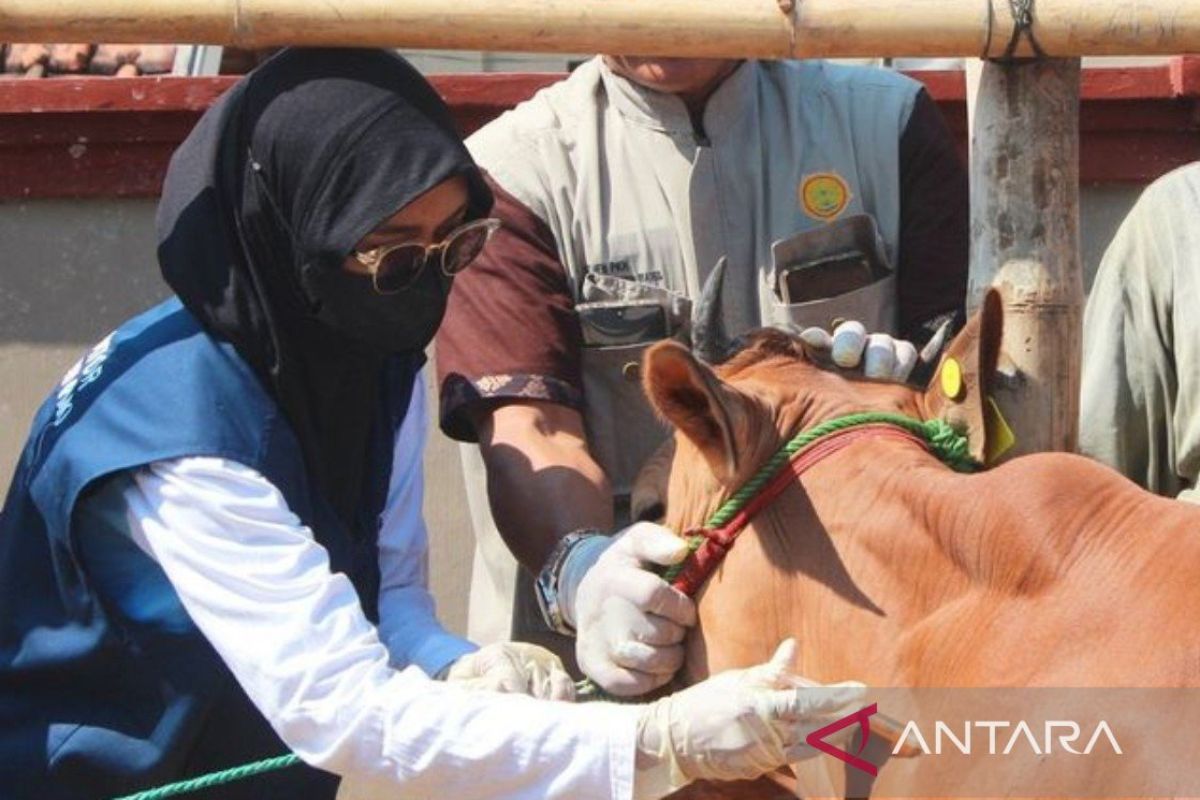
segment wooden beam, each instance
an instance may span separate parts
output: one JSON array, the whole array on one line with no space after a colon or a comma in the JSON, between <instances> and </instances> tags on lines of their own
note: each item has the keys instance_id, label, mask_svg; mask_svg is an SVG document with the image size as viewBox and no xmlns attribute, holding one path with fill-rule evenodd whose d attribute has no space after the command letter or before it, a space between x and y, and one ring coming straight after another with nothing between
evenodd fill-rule
<instances>
[{"instance_id":1,"label":"wooden beam","mask_svg":"<svg viewBox=\"0 0 1200 800\"><path fill-rule=\"evenodd\" d=\"M1004 360L996 401L1016 434L1017 445L1010 455L1049 450L1070 451L1076 448L1083 291L1079 236L1079 144L1080 66L1079 59L1053 59L1015 63L975 62L968 67L970 137L971 221L971 260L968 303L974 308L990 285L998 286L1005 300Z\"/></svg>"},{"instance_id":2,"label":"wooden beam","mask_svg":"<svg viewBox=\"0 0 1200 800\"><path fill-rule=\"evenodd\" d=\"M216 78L139 77L118 80L88 77L60 77L44 80L0 80L0 200L19 198L157 196L168 159L205 109L237 79L229 75ZM1175 168L1200 159L1200 81L1178 90L1170 76L1187 73L1200 59L1177 59L1168 64L1119 69L1105 68L1084 70L1081 122L1080 180L1084 183L1145 184ZM489 73L430 76L464 133L471 132L540 89L565 77L560 74ZM963 73L919 71L909 75L925 83L956 138L965 163L968 153L966 91Z\"/></svg>"},{"instance_id":3,"label":"wooden beam","mask_svg":"<svg viewBox=\"0 0 1200 800\"><path fill-rule=\"evenodd\" d=\"M704 57L762 57L999 56L1012 36L1014 22L1009 0L740 0L456 0L208 0L5 0L0 8L0 41L185 42L253 47L284 45L384 46L495 51L586 52ZM1046 53L1059 56L1199 53L1200 49L1200 3L1187 0L1037 0L1035 33ZM1030 55L1029 43L1023 42L1016 55Z\"/></svg>"}]
</instances>

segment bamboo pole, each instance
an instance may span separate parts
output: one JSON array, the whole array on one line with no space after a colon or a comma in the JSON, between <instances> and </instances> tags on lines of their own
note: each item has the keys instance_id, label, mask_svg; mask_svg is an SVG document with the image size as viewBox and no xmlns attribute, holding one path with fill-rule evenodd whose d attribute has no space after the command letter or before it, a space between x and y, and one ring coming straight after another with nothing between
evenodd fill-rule
<instances>
[{"instance_id":1,"label":"bamboo pole","mask_svg":"<svg viewBox=\"0 0 1200 800\"><path fill-rule=\"evenodd\" d=\"M1008 0L735 0L325 0L0 0L0 41L184 42L257 47L280 45L343 45L500 51L587 52L704 57L761 57L998 56L1014 29ZM1037 36L1048 55L1146 55L1200 52L1200 1L1188 0L1036 0ZM1016 55L1031 54L1024 43Z\"/></svg>"},{"instance_id":2,"label":"bamboo pole","mask_svg":"<svg viewBox=\"0 0 1200 800\"><path fill-rule=\"evenodd\" d=\"M996 399L1018 440L1010 455L1049 450L1070 451L1076 448L1083 294L1079 238L1079 106L1080 64L1077 58L1009 63L975 62L968 65L968 96L971 133L971 258L968 305L976 308L988 286L998 286L1005 303L1003 355Z\"/></svg>"}]
</instances>

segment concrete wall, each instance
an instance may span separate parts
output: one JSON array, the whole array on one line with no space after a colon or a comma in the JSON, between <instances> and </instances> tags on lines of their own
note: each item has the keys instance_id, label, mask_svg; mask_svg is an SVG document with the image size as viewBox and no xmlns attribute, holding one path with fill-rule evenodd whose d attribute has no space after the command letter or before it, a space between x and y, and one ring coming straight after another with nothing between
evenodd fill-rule
<instances>
[{"instance_id":1,"label":"concrete wall","mask_svg":"<svg viewBox=\"0 0 1200 800\"><path fill-rule=\"evenodd\" d=\"M153 200L57 201L0 202L0 240L3 244L3 262L0 268L0 484L6 486L23 443L32 414L61 375L85 349L125 319L168 295L154 262ZM431 579L443 621L453 630L464 632L472 544L458 464L458 448L436 431L432 433L425 460L427 484L425 510L431 537ZM1082 231L1088 287L1099 258L1120 221L1141 189L1120 184L1083 187Z\"/></svg>"}]
</instances>

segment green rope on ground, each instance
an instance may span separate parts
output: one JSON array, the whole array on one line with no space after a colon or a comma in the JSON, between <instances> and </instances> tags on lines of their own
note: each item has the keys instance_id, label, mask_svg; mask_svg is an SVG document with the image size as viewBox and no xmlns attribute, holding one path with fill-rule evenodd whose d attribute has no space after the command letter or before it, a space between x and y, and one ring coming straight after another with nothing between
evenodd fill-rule
<instances>
[{"instance_id":1,"label":"green rope on ground","mask_svg":"<svg viewBox=\"0 0 1200 800\"><path fill-rule=\"evenodd\" d=\"M114 800L157 800L225 784L264 773L283 769L301 763L299 757L292 754L259 761L177 782L134 794L120 797Z\"/></svg>"}]
</instances>

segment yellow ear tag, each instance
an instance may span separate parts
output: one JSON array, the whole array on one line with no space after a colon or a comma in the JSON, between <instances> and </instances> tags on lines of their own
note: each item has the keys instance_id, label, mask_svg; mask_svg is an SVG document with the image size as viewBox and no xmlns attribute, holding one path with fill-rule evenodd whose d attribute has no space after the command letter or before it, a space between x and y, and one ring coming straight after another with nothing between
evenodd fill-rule
<instances>
[{"instance_id":1,"label":"yellow ear tag","mask_svg":"<svg viewBox=\"0 0 1200 800\"><path fill-rule=\"evenodd\" d=\"M961 397L963 390L963 382L961 365L954 357L949 357L943 362L940 372L940 383L943 394L951 400L957 400Z\"/></svg>"},{"instance_id":2,"label":"yellow ear tag","mask_svg":"<svg viewBox=\"0 0 1200 800\"><path fill-rule=\"evenodd\" d=\"M985 409L985 429L987 433L987 443L985 455L985 464L992 464L1016 444L1015 435L1003 416L993 398L989 396L986 400Z\"/></svg>"}]
</instances>

